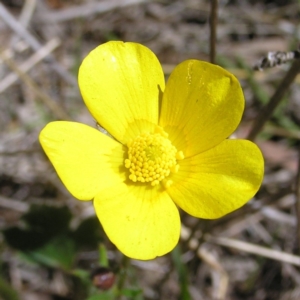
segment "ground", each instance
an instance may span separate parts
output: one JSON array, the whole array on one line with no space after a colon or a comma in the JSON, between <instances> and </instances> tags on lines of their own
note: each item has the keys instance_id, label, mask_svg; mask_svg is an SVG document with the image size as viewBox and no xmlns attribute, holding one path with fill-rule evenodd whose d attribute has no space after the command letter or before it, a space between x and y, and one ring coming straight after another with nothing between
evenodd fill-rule
<instances>
[{"instance_id":1,"label":"ground","mask_svg":"<svg viewBox=\"0 0 300 300\"><path fill-rule=\"evenodd\" d=\"M77 72L82 59L94 47L109 40L135 41L146 45L157 55L167 76L177 64L186 59L210 60L210 1L198 0L125 1L55 0L35 1L3 0L0 6L0 226L0 299L42 300L63 299L175 299L284 300L300 298L299 216L297 212L299 191L299 177L298 148L300 144L299 78L295 77L291 85L287 86L282 100L256 138L265 158L265 174L262 186L255 198L240 210L214 221L196 220L182 212L183 230L179 246L169 255L150 261L129 260L123 257L107 239L101 229L91 204L76 201L63 186L39 145L38 136L41 129L51 120L70 119L97 127L83 103L77 85ZM216 63L232 72L240 81L245 95L246 107L241 125L233 136L240 138L246 138L261 111L278 88L293 62L260 71L253 71L253 67L270 51L293 51L298 49L300 8L298 1L219 0L216 48ZM115 278L115 284L105 291L100 283L103 273Z\"/></svg>"}]
</instances>

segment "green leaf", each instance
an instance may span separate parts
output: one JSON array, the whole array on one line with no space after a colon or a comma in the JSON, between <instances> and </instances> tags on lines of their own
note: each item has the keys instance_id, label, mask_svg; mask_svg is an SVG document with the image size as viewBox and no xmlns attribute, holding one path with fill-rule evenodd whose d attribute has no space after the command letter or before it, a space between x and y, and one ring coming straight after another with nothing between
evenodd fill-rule
<instances>
[{"instance_id":1,"label":"green leaf","mask_svg":"<svg viewBox=\"0 0 300 300\"><path fill-rule=\"evenodd\" d=\"M29 212L23 215L22 219L28 224L29 228L35 229L53 236L68 229L69 225L72 215L70 211L67 207L55 207L43 205L32 205Z\"/></svg>"},{"instance_id":2,"label":"green leaf","mask_svg":"<svg viewBox=\"0 0 300 300\"><path fill-rule=\"evenodd\" d=\"M10 246L16 249L23 251L27 251L36 249L40 247L46 243L48 241L49 237L45 234L39 231L35 230L29 230L21 229L17 227L11 227L11 228L4 230L3 229L3 234L6 241Z\"/></svg>"},{"instance_id":3,"label":"green leaf","mask_svg":"<svg viewBox=\"0 0 300 300\"><path fill-rule=\"evenodd\" d=\"M114 294L109 291L110 292L104 292L100 294L96 294L89 297L87 300L115 300L115 298Z\"/></svg>"},{"instance_id":4,"label":"green leaf","mask_svg":"<svg viewBox=\"0 0 300 300\"><path fill-rule=\"evenodd\" d=\"M121 294L127 297L130 297L130 299L134 299L135 297L140 295L142 294L142 290L141 289L131 288L121 289Z\"/></svg>"},{"instance_id":5,"label":"green leaf","mask_svg":"<svg viewBox=\"0 0 300 300\"><path fill-rule=\"evenodd\" d=\"M0 276L0 299L11 300L19 300L19 298L17 292L11 287L9 283Z\"/></svg>"},{"instance_id":6,"label":"green leaf","mask_svg":"<svg viewBox=\"0 0 300 300\"><path fill-rule=\"evenodd\" d=\"M5 230L3 232L5 238L7 243L12 247L17 249L21 251L30 251L41 247L44 245L54 237L60 234L60 233L68 231L69 223L71 219L71 213L67 207L63 207L57 208L48 206L32 205L28 213L25 214L21 217L25 224L25 228L16 227L12 227Z\"/></svg>"},{"instance_id":7,"label":"green leaf","mask_svg":"<svg viewBox=\"0 0 300 300\"><path fill-rule=\"evenodd\" d=\"M99 247L99 265L103 267L108 267L109 265L107 254L107 251L105 246L103 245L105 244L100 244Z\"/></svg>"},{"instance_id":8,"label":"green leaf","mask_svg":"<svg viewBox=\"0 0 300 300\"><path fill-rule=\"evenodd\" d=\"M189 292L188 287L188 276L187 272L186 267L183 263L181 259L181 252L179 246L177 245L173 251L171 253L172 258L179 277L179 280L181 288L180 299L183 300L190 300L192 299Z\"/></svg>"},{"instance_id":9,"label":"green leaf","mask_svg":"<svg viewBox=\"0 0 300 300\"><path fill-rule=\"evenodd\" d=\"M29 252L25 254L28 258L34 261L49 267L60 268L64 270L71 270L73 265L76 253L76 248L74 243L71 239L66 236L61 236L52 240L42 247L34 251Z\"/></svg>"},{"instance_id":10,"label":"green leaf","mask_svg":"<svg viewBox=\"0 0 300 300\"><path fill-rule=\"evenodd\" d=\"M72 234L72 236L77 245L81 247L87 246L93 248L98 247L99 242L102 240L102 234L103 230L99 221L97 217L90 217L82 222L78 227Z\"/></svg>"}]
</instances>

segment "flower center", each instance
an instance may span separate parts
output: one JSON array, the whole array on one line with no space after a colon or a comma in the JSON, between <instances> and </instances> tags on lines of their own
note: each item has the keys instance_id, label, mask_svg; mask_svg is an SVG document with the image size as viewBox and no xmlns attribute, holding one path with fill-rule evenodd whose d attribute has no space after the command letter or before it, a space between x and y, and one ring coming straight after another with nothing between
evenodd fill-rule
<instances>
[{"instance_id":1,"label":"flower center","mask_svg":"<svg viewBox=\"0 0 300 300\"><path fill-rule=\"evenodd\" d=\"M128 143L128 157L125 161L125 167L129 169L130 173L129 178L134 182L149 182L153 186L157 185L160 181L164 181L165 186L168 187L172 184L172 180L165 180L171 172L177 172L179 168L177 160L185 158L181 150L178 152L176 148L172 145L171 141L167 138L168 134L162 130L159 126L157 132L152 134L146 133L138 136L133 140Z\"/></svg>"}]
</instances>

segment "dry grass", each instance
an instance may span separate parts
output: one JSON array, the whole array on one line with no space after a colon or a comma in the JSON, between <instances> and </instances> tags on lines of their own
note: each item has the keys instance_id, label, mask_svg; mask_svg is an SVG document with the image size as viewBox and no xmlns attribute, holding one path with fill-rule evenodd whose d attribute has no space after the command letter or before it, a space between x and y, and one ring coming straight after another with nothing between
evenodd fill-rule
<instances>
[{"instance_id":1,"label":"dry grass","mask_svg":"<svg viewBox=\"0 0 300 300\"><path fill-rule=\"evenodd\" d=\"M235 134L238 138L255 137L265 156L265 178L259 193L245 207L221 219L213 221L196 220L182 213L183 226L179 252L148 262L134 261L126 262L108 241L104 240L112 269L117 273L117 286L129 289L132 296L120 296L120 299L217 299L222 300L249 299L300 299L300 260L299 199L300 181L298 157L299 149L300 125L298 63L288 84L280 84L285 77L289 66L285 65L257 73L250 68L269 51L286 51L296 49L300 8L298 1L219 1L216 39L212 39L209 25L210 1L190 0L161 1L131 0L92 1L84 0L71 1L55 0L4 0L0 5L0 223L2 230L20 224L20 217L26 213L32 205L68 208L72 215L71 228L75 228L94 214L90 203L82 203L73 199L61 184L38 144L38 133L49 120L70 119L96 126L81 101L76 79L78 67L83 57L95 46L111 39L140 42L151 48L159 57L167 74L182 60L192 58L207 60L212 59L234 73L241 81L246 99L246 108L242 124ZM78 269L90 272L98 261L98 250L91 248L78 251L71 271L45 263L29 263L0 235L0 299L18 299L3 294L4 288L16 290L20 299L86 299L87 291L72 272ZM277 106L261 110L274 94ZM215 41L215 55L209 51ZM260 121L253 133L255 119ZM265 112L258 119L259 111Z\"/></svg>"}]
</instances>

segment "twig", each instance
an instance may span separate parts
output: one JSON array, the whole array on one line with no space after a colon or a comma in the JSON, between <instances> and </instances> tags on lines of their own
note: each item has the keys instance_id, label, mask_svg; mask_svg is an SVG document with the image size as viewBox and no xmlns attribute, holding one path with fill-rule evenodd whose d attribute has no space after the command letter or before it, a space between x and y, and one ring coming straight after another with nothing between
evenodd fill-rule
<instances>
[{"instance_id":1,"label":"twig","mask_svg":"<svg viewBox=\"0 0 300 300\"><path fill-rule=\"evenodd\" d=\"M216 55L216 32L217 28L218 12L218 0L211 0L210 20L210 61L211 63L215 63Z\"/></svg>"},{"instance_id":2,"label":"twig","mask_svg":"<svg viewBox=\"0 0 300 300\"><path fill-rule=\"evenodd\" d=\"M215 237L208 235L207 234L205 238L207 242L209 242L214 243L220 245L240 250L246 252L265 257L286 263L289 263L298 266L300 266L300 256L298 256L281 251L275 250L245 242L233 239L219 237Z\"/></svg>"},{"instance_id":3,"label":"twig","mask_svg":"<svg viewBox=\"0 0 300 300\"><path fill-rule=\"evenodd\" d=\"M299 130L295 130L287 129L277 126L269 124L264 128L264 132L269 134L274 135L280 136L285 138L292 139L300 140L300 132Z\"/></svg>"},{"instance_id":4,"label":"twig","mask_svg":"<svg viewBox=\"0 0 300 300\"><path fill-rule=\"evenodd\" d=\"M41 91L37 85L26 73L22 72L16 64L10 59L4 56L2 52L0 52L0 59L4 61L8 65L11 70L15 72L26 85L31 88L34 92L42 101L54 114L58 119L67 120L71 120L71 119L68 114L64 111L64 109L55 102L47 95Z\"/></svg>"},{"instance_id":5,"label":"twig","mask_svg":"<svg viewBox=\"0 0 300 300\"><path fill-rule=\"evenodd\" d=\"M48 12L41 15L40 22L47 22L54 23L68 21L77 18L85 18L95 14L107 12L115 9L137 4L149 2L149 0L125 0L121 1L117 0L118 1L106 1L89 3L68 8L53 12Z\"/></svg>"},{"instance_id":6,"label":"twig","mask_svg":"<svg viewBox=\"0 0 300 300\"><path fill-rule=\"evenodd\" d=\"M207 245L203 241L207 235L202 235L200 238L193 236L194 231L188 227L182 224L181 229L181 240L188 244L189 249L196 252L198 257L204 261L220 275L220 284L217 291L216 299L225 299L226 294L228 286L228 282L229 282L227 273L214 256L210 253L209 253L205 247Z\"/></svg>"},{"instance_id":7,"label":"twig","mask_svg":"<svg viewBox=\"0 0 300 300\"><path fill-rule=\"evenodd\" d=\"M25 73L28 71L39 62L42 60L50 53L56 48L60 45L60 41L56 38L55 38L51 40L45 45L36 52L27 60L19 66L19 70ZM4 92L5 90L18 80L18 75L15 73L11 73L5 77L0 83L0 93Z\"/></svg>"},{"instance_id":8,"label":"twig","mask_svg":"<svg viewBox=\"0 0 300 300\"><path fill-rule=\"evenodd\" d=\"M268 219L273 220L278 223L285 224L292 226L295 226L296 222L296 218L295 217L283 212L276 208L282 208L279 201L276 206L267 205L262 207L258 212L237 218L233 221L227 223L226 226L220 226L217 231L220 236L226 237L230 237L235 236L252 226L254 226L260 222L265 217ZM295 201L292 202L287 204L289 205L285 205L284 208L289 208L294 205Z\"/></svg>"},{"instance_id":9,"label":"twig","mask_svg":"<svg viewBox=\"0 0 300 300\"><path fill-rule=\"evenodd\" d=\"M22 25L27 27L31 19L36 7L37 0L26 0L24 5L23 6L20 16L19 20Z\"/></svg>"},{"instance_id":10,"label":"twig","mask_svg":"<svg viewBox=\"0 0 300 300\"><path fill-rule=\"evenodd\" d=\"M36 148L34 149L20 149L13 151L0 151L0 156L14 156L22 154L31 154L33 153L40 152L40 148Z\"/></svg>"},{"instance_id":11,"label":"twig","mask_svg":"<svg viewBox=\"0 0 300 300\"><path fill-rule=\"evenodd\" d=\"M18 200L13 200L13 199L2 196L0 196L0 207L17 211L21 213L26 213L29 209L29 204L22 202Z\"/></svg>"},{"instance_id":12,"label":"twig","mask_svg":"<svg viewBox=\"0 0 300 300\"><path fill-rule=\"evenodd\" d=\"M0 18L2 18L7 25L18 35L23 38L34 51L38 51L42 46L40 42L25 28L8 12L2 3L0 3ZM47 62L51 62L51 66L65 81L74 86L77 86L77 81L73 75L72 75L59 64L51 54L50 53L47 57Z\"/></svg>"},{"instance_id":13,"label":"twig","mask_svg":"<svg viewBox=\"0 0 300 300\"><path fill-rule=\"evenodd\" d=\"M271 98L268 103L260 112L254 123L253 127L248 136L249 141L250 140L254 140L274 111L278 104L279 104L285 93L293 82L300 70L300 61L296 60L292 65L275 92Z\"/></svg>"},{"instance_id":14,"label":"twig","mask_svg":"<svg viewBox=\"0 0 300 300\"><path fill-rule=\"evenodd\" d=\"M36 4L37 0L26 0L22 8L22 10L19 19L20 25L21 23L23 27L27 28L36 7ZM18 36L13 36L10 43L13 47L16 44L19 38Z\"/></svg>"},{"instance_id":15,"label":"twig","mask_svg":"<svg viewBox=\"0 0 300 300\"><path fill-rule=\"evenodd\" d=\"M296 209L297 227L297 233L298 247L299 247L298 251L300 251L300 149L298 152L298 169L296 179L296 189L295 194L296 198L295 205Z\"/></svg>"},{"instance_id":16,"label":"twig","mask_svg":"<svg viewBox=\"0 0 300 300\"><path fill-rule=\"evenodd\" d=\"M285 224L289 225L294 227L296 224L296 218L293 216L287 213L282 212L282 211L270 206L264 206L266 207L262 207L261 212L263 216L278 223Z\"/></svg>"},{"instance_id":17,"label":"twig","mask_svg":"<svg viewBox=\"0 0 300 300\"><path fill-rule=\"evenodd\" d=\"M202 259L205 262L218 274L220 278L219 283L214 290L215 294L213 299L220 300L225 299L227 293L229 281L228 274L217 259L211 252L206 249L206 242L199 247L199 248L197 252L198 257Z\"/></svg>"}]
</instances>

